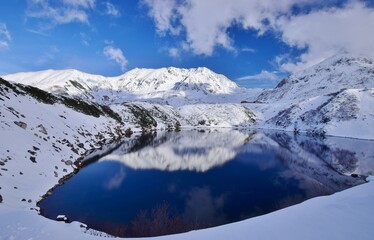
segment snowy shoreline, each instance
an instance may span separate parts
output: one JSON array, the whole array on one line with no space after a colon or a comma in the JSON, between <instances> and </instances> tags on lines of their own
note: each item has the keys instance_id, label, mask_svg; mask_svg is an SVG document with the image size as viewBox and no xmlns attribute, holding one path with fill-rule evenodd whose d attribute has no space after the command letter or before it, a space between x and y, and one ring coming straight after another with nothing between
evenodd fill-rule
<instances>
[{"instance_id":1,"label":"snowy shoreline","mask_svg":"<svg viewBox=\"0 0 374 240\"><path fill-rule=\"evenodd\" d=\"M207 229L200 230L174 235L155 237L155 239L248 239L249 236L255 239L334 239L338 234L343 239L350 239L354 236L358 236L362 239L370 239L374 231L370 226L370 219L366 222L361 220L357 223L357 219L368 219L374 212L374 208L371 203L374 201L374 188L373 177L368 177L369 182L334 194L333 195L313 198L299 204L257 217L234 223ZM27 239L31 238L38 239L77 239L97 239L97 236L108 237L108 235L92 229L88 231L82 223L74 222L68 224L47 219L32 210L18 206L7 206L6 202L0 203L0 225L1 229L5 229L0 235L0 239ZM321 221L330 224L335 221L343 221L337 217L341 215L344 221L338 225L334 223L335 228L327 229L327 226L321 226ZM44 181L53 185L55 178L51 176ZM312 229L322 228L324 231L312 232ZM290 230L291 228L302 229L294 233ZM64 178L68 175L74 176L74 170L63 177ZM351 231L347 231L348 226L355 226ZM304 230L310 233L304 236L302 235ZM291 231L283 231L281 226ZM60 178L56 186L61 185ZM131 142L132 137L125 140ZM39 196L45 193L39 192Z\"/></svg>"},{"instance_id":2,"label":"snowy shoreline","mask_svg":"<svg viewBox=\"0 0 374 240\"><path fill-rule=\"evenodd\" d=\"M291 76L283 81L275 89L261 92L242 89L228 79L205 68L187 70L183 69L137 70L119 77L114 81L103 81L102 77L90 75L73 70L54 71L50 70L34 73L23 73L5 76L7 80L29 84L47 91L20 84L16 84L0 79L0 130L2 137L0 141L0 239L95 239L89 234L107 236L94 230L85 235L87 230L75 222L68 224L57 222L39 216L35 203L64 177L76 171L75 162L91 149L98 149L109 139L121 137L130 127L133 131L163 129L245 129L309 133L323 137L332 136L369 141L374 141L373 114L371 107L374 103L373 61L344 55L334 57L307 70ZM374 215L374 178L370 177L368 183L325 197L317 197L297 205L258 217L227 225L170 236L159 237L155 239L247 239L251 237L255 239L372 239L374 230L370 224ZM260 99L262 104L248 103ZM326 86L327 79L334 87Z\"/></svg>"},{"instance_id":3,"label":"snowy shoreline","mask_svg":"<svg viewBox=\"0 0 374 240\"><path fill-rule=\"evenodd\" d=\"M283 239L350 239L357 238L367 240L372 239L374 230L371 226L371 222L374 211L372 203L374 199L374 188L373 177L368 177L369 182L329 196L317 197L287 208L261 216L238 222L217 227L173 235L150 238L153 239L241 239ZM0 205L0 226L2 230L0 239L95 239L99 239L100 233L94 231L89 234L85 233L85 229L79 222L74 222L70 224L49 220L30 211L8 208ZM108 237L105 233L102 237Z\"/></svg>"}]
</instances>

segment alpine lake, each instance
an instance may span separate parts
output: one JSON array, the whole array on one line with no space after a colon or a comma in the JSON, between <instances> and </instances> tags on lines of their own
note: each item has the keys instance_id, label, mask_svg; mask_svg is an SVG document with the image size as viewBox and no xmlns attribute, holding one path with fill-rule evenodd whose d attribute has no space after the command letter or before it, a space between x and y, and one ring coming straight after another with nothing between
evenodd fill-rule
<instances>
[{"instance_id":1,"label":"alpine lake","mask_svg":"<svg viewBox=\"0 0 374 240\"><path fill-rule=\"evenodd\" d=\"M70 221L78 221L84 223L90 228L121 237L144 237L165 235L212 227L239 221L265 214L300 203L310 198L331 194L364 183L367 175L374 173L374 141L333 137L315 138L299 134L274 131L245 131L229 129L221 130L185 130L178 132L159 131L127 139L108 154L93 161L53 190L51 195L42 200L39 204L43 216L55 220L58 215L67 215Z\"/></svg>"}]
</instances>

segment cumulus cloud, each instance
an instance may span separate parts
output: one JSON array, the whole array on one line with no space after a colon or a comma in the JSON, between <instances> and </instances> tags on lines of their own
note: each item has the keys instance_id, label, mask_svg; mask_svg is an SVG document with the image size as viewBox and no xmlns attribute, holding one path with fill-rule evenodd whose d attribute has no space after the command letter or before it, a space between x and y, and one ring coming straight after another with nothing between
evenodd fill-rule
<instances>
[{"instance_id":1,"label":"cumulus cloud","mask_svg":"<svg viewBox=\"0 0 374 240\"><path fill-rule=\"evenodd\" d=\"M57 3L55 1L45 0L28 0L28 7L26 13L27 17L34 18L48 19L52 21L51 24L65 24L73 22L79 22L88 24L89 20L88 11L95 7L95 0L63 0Z\"/></svg>"},{"instance_id":2,"label":"cumulus cloud","mask_svg":"<svg viewBox=\"0 0 374 240\"><path fill-rule=\"evenodd\" d=\"M8 48L11 40L11 35L7 28L6 24L1 22L0 23L0 50L3 49Z\"/></svg>"},{"instance_id":3,"label":"cumulus cloud","mask_svg":"<svg viewBox=\"0 0 374 240\"><path fill-rule=\"evenodd\" d=\"M220 0L142 0L149 8L149 14L154 20L158 34L165 34L180 35L190 51L197 55L211 56L218 46L230 50L235 50L235 36L230 35L229 30L234 26L245 30L252 29L260 36L266 32L273 32L282 41L290 46L304 51L302 55L291 61L281 65L281 69L288 71L295 71L311 65L342 50L355 54L363 53L374 57L374 49L371 45L374 41L374 9L366 5L364 1L356 0L349 0L337 7L333 7L335 1L301 0L280 0L276 1L270 0L238 0L234 1Z\"/></svg>"},{"instance_id":4,"label":"cumulus cloud","mask_svg":"<svg viewBox=\"0 0 374 240\"><path fill-rule=\"evenodd\" d=\"M114 61L119 65L120 65L122 72L124 72L126 68L126 66L128 62L126 58L125 58L121 49L120 48L116 48L110 45L107 45L103 50L104 55L109 59Z\"/></svg>"},{"instance_id":5,"label":"cumulus cloud","mask_svg":"<svg viewBox=\"0 0 374 240\"><path fill-rule=\"evenodd\" d=\"M214 48L220 46L233 51L233 42L228 33L228 29L234 25L239 25L245 29L251 28L257 30L260 34L264 32L268 29L267 21L273 21L275 17L281 13L287 12L296 4L301 4L307 0L280 0L276 1L268 0L260 0L256 1L240 0L233 1L221 0L208 0L204 1L198 0L185 0L181 1L173 0L144 0L145 4L149 6L149 14L155 21L157 30L162 33L169 32L175 34L177 29L183 28L186 34L186 40L194 54L209 55L213 54Z\"/></svg>"},{"instance_id":6,"label":"cumulus cloud","mask_svg":"<svg viewBox=\"0 0 374 240\"><path fill-rule=\"evenodd\" d=\"M174 26L173 22L178 18L176 10L177 6L177 2L174 0L143 0L143 3L149 7L149 16L153 18L155 22L157 31L161 35L167 33L165 32L169 32L175 35L179 33L179 28Z\"/></svg>"},{"instance_id":7,"label":"cumulus cloud","mask_svg":"<svg viewBox=\"0 0 374 240\"><path fill-rule=\"evenodd\" d=\"M281 32L282 40L289 45L301 49L305 48L308 50L300 56L300 62L288 62L281 65L281 68L291 72L303 69L317 63L330 56L342 51L357 54L362 54L374 57L374 8L367 8L364 3L358 2L347 4L342 8L332 8L316 11L309 14L289 17L283 17L278 20L275 27Z\"/></svg>"},{"instance_id":8,"label":"cumulus cloud","mask_svg":"<svg viewBox=\"0 0 374 240\"><path fill-rule=\"evenodd\" d=\"M235 80L242 81L247 80L265 80L276 81L280 79L276 73L277 72L271 72L264 70L263 69L260 73L253 75L249 75L241 77Z\"/></svg>"},{"instance_id":9,"label":"cumulus cloud","mask_svg":"<svg viewBox=\"0 0 374 240\"><path fill-rule=\"evenodd\" d=\"M105 3L105 9L106 7L105 13L108 15L115 17L119 17L121 16L120 12L117 7L113 5L113 4L109 2L105 2L104 5Z\"/></svg>"}]
</instances>

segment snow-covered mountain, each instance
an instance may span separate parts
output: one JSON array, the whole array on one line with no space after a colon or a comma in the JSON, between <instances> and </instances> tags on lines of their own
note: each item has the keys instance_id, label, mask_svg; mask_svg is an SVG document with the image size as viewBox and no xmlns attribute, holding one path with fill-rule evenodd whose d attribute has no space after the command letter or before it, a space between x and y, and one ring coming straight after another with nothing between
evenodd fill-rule
<instances>
[{"instance_id":1,"label":"snow-covered mountain","mask_svg":"<svg viewBox=\"0 0 374 240\"><path fill-rule=\"evenodd\" d=\"M318 96L337 94L341 91L347 89L351 89L374 88L374 60L366 57L358 56L354 56L347 54L339 54L329 58L318 64L307 69L291 75L283 80L273 89L264 92L258 97L258 101L268 102L283 101L289 101L293 100L298 102Z\"/></svg>"},{"instance_id":2,"label":"snow-covered mountain","mask_svg":"<svg viewBox=\"0 0 374 240\"><path fill-rule=\"evenodd\" d=\"M366 57L343 54L338 54L310 68L292 75L280 82L276 88L261 92L243 89L223 75L217 74L206 68L182 69L172 67L157 69L135 69L117 77L106 77L83 73L76 70L49 70L31 73L18 73L4 76L5 79L34 86L54 94L79 98L86 101L112 106L118 113L124 113L125 122L140 122L130 116L139 114L139 109L146 115L152 115L154 120L148 119L156 126L155 121L167 126L174 125L177 121L183 125L196 126L200 125L221 127L240 126L251 126L254 119L258 118L256 125L262 128L283 129L291 131L304 131L320 135L328 134L361 138L373 138L374 134L373 122L374 117L370 107L374 104L374 60ZM243 100L256 103L239 104ZM254 115L250 109L255 110Z\"/></svg>"},{"instance_id":3,"label":"snow-covered mountain","mask_svg":"<svg viewBox=\"0 0 374 240\"><path fill-rule=\"evenodd\" d=\"M186 128L225 127L261 128L290 130L349 137L374 139L374 68L372 59L344 54L333 57L311 68L293 75L283 81L274 89L262 93L257 99L247 90L241 88L223 76L204 68L190 69L165 68L161 69L135 69L121 76L111 78L83 73L75 70L50 70L32 73L20 73L4 76L4 79L19 83L13 83L0 79L0 157L0 217L9 237L21 236L25 225L33 238L41 232L35 227L35 221L47 223L34 212L37 208L36 203L54 185L74 171L87 153L101 149L103 144L123 136L127 128L134 130ZM301 174L293 175L285 172L285 177L304 178L304 184L313 183L339 189L335 182L336 177L343 179L352 174L373 174L373 151L359 141L345 142L338 139L317 142L291 134L249 135L234 133L231 128L222 138L222 143L211 142L210 151L187 155L179 145L195 148L208 143L208 139L192 134L190 138L173 138L168 142L136 152L127 151L138 146L127 138L126 155L116 157L133 168L184 169L203 171L226 162L235 154L236 150L253 152L272 147L289 166ZM16 216L20 217L9 225L8 216ZM146 156L154 155L159 161L147 161ZM242 99L251 102L255 102L239 104ZM342 183L350 186L350 182ZM26 215L28 220L23 222Z\"/></svg>"},{"instance_id":4,"label":"snow-covered mountain","mask_svg":"<svg viewBox=\"0 0 374 240\"><path fill-rule=\"evenodd\" d=\"M338 136L347 136L351 137L372 139L374 135L374 113L371 106L374 104L374 60L366 57L357 57L346 54L339 54L328 59L310 68L292 75L280 82L276 88L263 92L257 99L258 104L250 104L246 106L256 109L256 114L259 118L258 124L265 128L282 129L293 131L304 131L320 135L328 134Z\"/></svg>"},{"instance_id":5,"label":"snow-covered mountain","mask_svg":"<svg viewBox=\"0 0 374 240\"><path fill-rule=\"evenodd\" d=\"M215 102L217 98L240 93L245 94L248 92L224 76L216 73L206 68L180 69L181 68L168 67L170 68L150 69L134 69L122 75L115 77L106 77L98 75L87 74L76 70L48 70L36 72L29 72L12 74L3 76L3 79L33 86L55 94L75 96L87 100L91 100L101 103L120 103L128 101L141 100L145 100L155 102L168 103L176 105L182 105L188 102L192 103L199 102Z\"/></svg>"}]
</instances>

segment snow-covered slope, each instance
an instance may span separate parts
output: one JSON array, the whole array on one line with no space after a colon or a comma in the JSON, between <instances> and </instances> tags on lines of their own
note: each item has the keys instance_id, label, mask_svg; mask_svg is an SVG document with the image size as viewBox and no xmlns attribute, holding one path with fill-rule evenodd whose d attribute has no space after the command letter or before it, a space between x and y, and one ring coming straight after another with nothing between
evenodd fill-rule
<instances>
[{"instance_id":1,"label":"snow-covered slope","mask_svg":"<svg viewBox=\"0 0 374 240\"><path fill-rule=\"evenodd\" d=\"M134 69L118 77L107 77L80 72L76 70L50 70L35 72L17 73L3 76L4 79L37 87L46 91L62 95L67 95L79 97L88 100L92 100L101 103L121 103L126 101L143 100L180 105L190 102L213 102L215 98L224 97L228 95L239 94L245 95L247 91L228 79L224 75L217 74L206 68L183 69L170 67L169 68L151 69Z\"/></svg>"},{"instance_id":2,"label":"snow-covered slope","mask_svg":"<svg viewBox=\"0 0 374 240\"><path fill-rule=\"evenodd\" d=\"M171 68L151 69L135 69L117 77L106 77L88 74L73 70L49 70L33 73L20 73L4 76L5 79L24 83L41 88L52 93L77 97L84 100L112 106L123 118L125 122L140 123L139 118L146 117L149 126L156 127L158 122L160 128L166 128L179 123L183 126L211 126L215 127L252 126L256 118L256 127L263 128L281 129L295 132L302 131L318 135L326 134L359 138L374 139L374 116L370 106L374 105L374 60L364 57L345 54L338 54L310 68L292 75L280 82L276 88L262 92L243 89L222 75L217 74L205 68L187 69Z\"/></svg>"},{"instance_id":3,"label":"snow-covered slope","mask_svg":"<svg viewBox=\"0 0 374 240\"><path fill-rule=\"evenodd\" d=\"M173 163L169 168L184 169L204 171L205 167L219 166L223 162L213 161L195 162L193 158L187 158L182 146L186 146L189 151L194 148L199 148L200 143L213 149L224 145L224 149L229 150L230 156L239 152L261 152L269 148L277 154L292 171L286 170L281 177L298 179L301 187L309 188L308 195L313 196L314 192L312 186L330 193L360 183L362 179L349 177L349 173L360 173L361 166L364 174L373 170L373 148L360 149L360 144L357 140L333 138L318 141L304 136L294 136L288 133L250 133L240 132L235 131L224 131L220 137L218 132L213 132L214 138L201 137L202 133L198 137L196 131L190 135L182 133L169 133L174 136L164 141L162 134L157 136L153 142L156 152L146 147L140 150L142 154L153 153L157 156L165 157L165 163L161 161L151 162L144 158L139 161L135 161L135 152L127 152L129 146L125 146L120 152L114 152L113 155L123 156L123 163L135 168L168 169L167 163ZM372 239L373 230L371 220L374 210L372 202L374 198L373 178L370 182L327 197L318 197L305 202L273 213L218 227L175 235L158 237L157 239L248 239L249 236L258 239L298 239L302 238L313 239L332 239L337 236L341 239L350 239L358 236L362 239ZM30 209L35 207L34 195L38 196L45 193L47 186L59 180L54 175L53 170L58 173L65 168L70 172L71 167L60 161L55 161L44 152L48 152L48 144L39 139L44 148L38 155L47 157L37 163L26 164L28 160L22 161L23 148L19 148L18 156L8 162L5 168L9 171L0 171L5 176L0 176L0 192L4 198L0 206L0 219L1 239L102 239L82 232L88 231L77 222L69 224L49 220L40 216ZM173 162L168 153L172 152L182 157ZM262 160L264 169L275 167ZM369 167L360 165L365 162L371 164ZM125 142L134 144L135 139ZM61 154L70 153L64 149ZM165 147L167 151L160 150ZM322 159L332 160L326 162ZM68 111L69 116L74 116Z\"/></svg>"},{"instance_id":4,"label":"snow-covered slope","mask_svg":"<svg viewBox=\"0 0 374 240\"><path fill-rule=\"evenodd\" d=\"M374 229L372 226L372 218L374 214L373 202L374 200L374 177L370 177L368 183L328 196L313 198L297 205L268 214L246 220L232 224L179 234L158 237L151 239L166 240L204 240L208 239L223 240L231 239L236 240L256 239L261 240L277 239L282 240L313 240L317 239L322 240L340 239L345 240L353 239L368 240L372 240L374 233ZM41 217L34 213L17 209L5 208L0 206L0 210L1 216L4 221L0 221L1 235L6 239L25 239L86 240L109 239L107 238L101 238L84 233L78 222L74 222L70 224L54 221ZM151 238L137 238L140 240L146 240Z\"/></svg>"},{"instance_id":5,"label":"snow-covered slope","mask_svg":"<svg viewBox=\"0 0 374 240\"><path fill-rule=\"evenodd\" d=\"M38 88L51 93L62 95L80 96L84 98L92 99L91 90L96 87L103 89L112 89L111 84L107 81L105 77L98 75L94 75L85 73L71 69L66 70L47 70L35 72L22 72L3 76L2 78L6 80L28 85Z\"/></svg>"},{"instance_id":6,"label":"snow-covered slope","mask_svg":"<svg viewBox=\"0 0 374 240\"><path fill-rule=\"evenodd\" d=\"M28 210L35 207L36 201L64 176L74 171L76 167L74 162L89 151L101 148L104 143L121 136L126 126L106 113L98 105L79 105L76 101L65 99L60 99L44 92L27 86L11 84L1 79L0 80L0 190L3 205L9 207L15 207ZM97 110L94 115L94 111L85 111L82 106Z\"/></svg>"},{"instance_id":7,"label":"snow-covered slope","mask_svg":"<svg viewBox=\"0 0 374 240\"><path fill-rule=\"evenodd\" d=\"M277 87L271 90L266 91L259 95L257 100L258 104L249 104L248 106L256 110L255 113L259 118L258 125L263 128L282 129L293 131L302 131L309 132L313 134L322 135L328 134L338 136L372 139L374 138L374 113L372 107L374 103L374 60L368 58L351 56L347 54L341 54L332 57L315 66L290 76L279 83Z\"/></svg>"},{"instance_id":8,"label":"snow-covered slope","mask_svg":"<svg viewBox=\"0 0 374 240\"><path fill-rule=\"evenodd\" d=\"M340 92L341 90L348 89L374 88L374 60L366 57L359 57L346 54L339 54L327 59L322 62L303 71L296 73L281 81L276 88L262 93L258 98L259 101L267 102L284 101L289 101L293 100L298 102L318 96L329 95Z\"/></svg>"},{"instance_id":9,"label":"snow-covered slope","mask_svg":"<svg viewBox=\"0 0 374 240\"><path fill-rule=\"evenodd\" d=\"M133 129L148 128L166 128L180 126L203 127L253 127L255 117L258 127L362 138L374 139L374 119L373 60L367 58L350 56L345 54L333 57L318 65L289 77L272 90L261 94L257 100L264 103L237 104L240 100L253 98L247 91L240 88L226 78L203 68L195 69L183 69L167 68L155 70L136 69L118 77L109 78L82 73L75 70L54 71L50 70L34 73L21 73L4 76L5 79L40 87L53 94L47 94L40 90L0 81L0 132L2 137L0 143L0 219L1 238L32 238L50 239L56 231L67 230L67 235L61 234L60 238L74 235L78 238L92 238L88 235L75 235L79 227L52 222L30 212L30 208L34 211L36 201L64 176L75 170L74 162L89 150L100 148L104 139L113 139L122 135L127 126ZM349 227L334 226L343 231L341 236L357 236L362 233L361 238L372 239L371 228L366 226L373 214L372 201L373 196L362 191L352 191L326 202L325 208L314 204L315 211L297 207L280 213L218 228L178 235L182 239L215 237L225 239L235 235L238 240L252 235L274 237L268 229L268 219L272 219L272 229L289 223L290 213L294 224L287 226L291 229L297 226L306 229L309 225L324 229L322 237L329 239L336 237L337 233L328 228L337 219L348 219L349 224L357 224L351 234L344 231ZM295 142L289 137L270 136L253 138L250 150L254 151L270 143L275 147L285 146L279 150L294 169L300 169L300 176L307 176L326 185L333 184L333 178L328 177L323 181L323 170L311 171L303 167L304 162L297 161L307 155L315 155L315 160L323 154L323 159L328 159L326 164L337 171L336 175L363 174L372 173L372 153L369 161L362 163L356 160L368 155L356 145L345 148L337 144L311 144L307 141ZM220 162L207 162L205 167L185 163L191 159L183 155L176 164L176 168L202 170L225 161L233 152L220 152L213 150L215 155L223 154ZM134 162L135 157L130 154L126 160L136 167L153 166L149 163ZM242 135L227 136L227 147L236 146L235 140L242 140ZM357 205L352 208L351 202L337 208L331 208L331 204L350 199ZM300 223L299 215L314 216L312 220ZM143 152L163 156L159 148ZM350 215L346 215L347 205L351 209L360 209L360 214L352 210ZM305 235L292 235L290 231L286 233L296 240ZM356 220L362 216L367 216L359 225ZM288 157L295 152L301 157L294 158ZM363 225L369 234L358 230ZM355 194L360 194L365 200L357 199ZM362 202L366 203L365 208L358 207ZM373 183L365 187L371 191ZM73 96L79 99L70 99L65 96ZM285 234L283 228L277 232ZM173 142L171 148L178 148ZM250 111L254 108L256 116ZM311 203L322 201L317 199ZM338 218L334 214L345 217ZM310 231L315 234L315 228Z\"/></svg>"}]
</instances>

